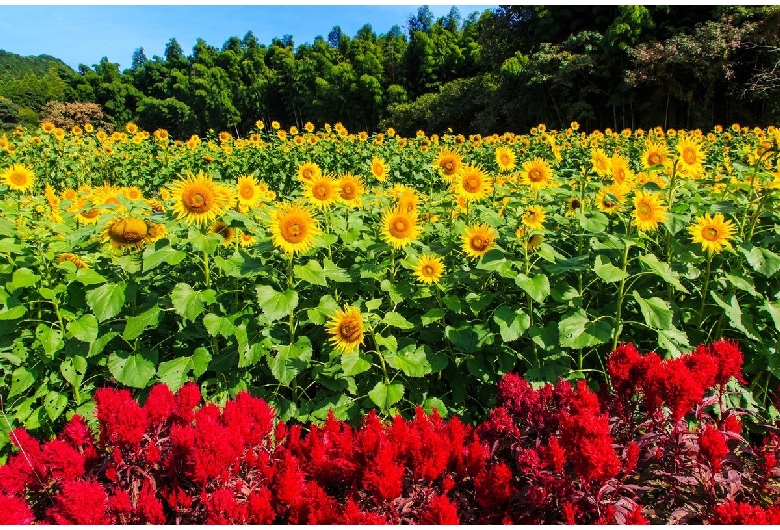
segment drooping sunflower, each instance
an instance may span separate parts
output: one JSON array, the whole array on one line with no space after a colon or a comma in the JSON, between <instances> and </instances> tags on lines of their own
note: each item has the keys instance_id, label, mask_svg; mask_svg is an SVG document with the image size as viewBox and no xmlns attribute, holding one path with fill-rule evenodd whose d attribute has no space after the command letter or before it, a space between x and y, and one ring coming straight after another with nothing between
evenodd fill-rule
<instances>
[{"instance_id":1,"label":"drooping sunflower","mask_svg":"<svg viewBox=\"0 0 780 530\"><path fill-rule=\"evenodd\" d=\"M231 190L226 187L216 183L208 176L199 171L197 175L189 173L187 178L174 182L172 186L171 195L174 202L173 211L179 219L184 219L189 224L203 225L212 221L227 210L234 201Z\"/></svg>"},{"instance_id":2,"label":"drooping sunflower","mask_svg":"<svg viewBox=\"0 0 780 530\"><path fill-rule=\"evenodd\" d=\"M328 334L331 335L329 341L333 344L335 348L343 353L350 353L358 348L362 344L364 337L364 328L362 315L356 307L345 305L344 310L337 310L335 314L330 318L328 325Z\"/></svg>"},{"instance_id":3,"label":"drooping sunflower","mask_svg":"<svg viewBox=\"0 0 780 530\"><path fill-rule=\"evenodd\" d=\"M656 229L659 223L666 219L666 209L659 193L649 193L641 190L637 191L633 201L634 209L632 213L633 223L640 231L652 231Z\"/></svg>"},{"instance_id":4,"label":"drooping sunflower","mask_svg":"<svg viewBox=\"0 0 780 530\"><path fill-rule=\"evenodd\" d=\"M599 211L610 214L620 211L622 207L621 204L623 197L622 190L614 186L606 186L596 196L596 204Z\"/></svg>"},{"instance_id":5,"label":"drooping sunflower","mask_svg":"<svg viewBox=\"0 0 780 530\"><path fill-rule=\"evenodd\" d=\"M411 243L420 233L416 211L408 212L399 208L399 209L386 211L383 217L382 223L383 229L383 239L389 244L396 248L400 248Z\"/></svg>"},{"instance_id":6,"label":"drooping sunflower","mask_svg":"<svg viewBox=\"0 0 780 530\"><path fill-rule=\"evenodd\" d=\"M495 159L498 166L501 171L511 171L515 168L516 156L514 152L510 148L505 146L501 146L496 149L495 154Z\"/></svg>"},{"instance_id":7,"label":"drooping sunflower","mask_svg":"<svg viewBox=\"0 0 780 530\"><path fill-rule=\"evenodd\" d=\"M532 191L537 191L553 185L553 179L552 170L547 161L538 157L523 163L521 175L524 184L528 185Z\"/></svg>"},{"instance_id":8,"label":"drooping sunflower","mask_svg":"<svg viewBox=\"0 0 780 530\"><path fill-rule=\"evenodd\" d=\"M82 269L89 268L88 264L75 254L71 253L62 253L57 256L57 262L62 263L66 261L73 263L78 269Z\"/></svg>"},{"instance_id":9,"label":"drooping sunflower","mask_svg":"<svg viewBox=\"0 0 780 530\"><path fill-rule=\"evenodd\" d=\"M410 188L406 188L397 198L397 205L398 209L408 212L416 210L419 199L416 191Z\"/></svg>"},{"instance_id":10,"label":"drooping sunflower","mask_svg":"<svg viewBox=\"0 0 780 530\"><path fill-rule=\"evenodd\" d=\"M730 239L732 239L735 231L735 227L733 221L729 220L725 220L722 213L717 213L711 217L708 213L696 218L696 223L688 228L690 234L694 243L700 243L704 252L717 253L721 252L724 248L731 247Z\"/></svg>"},{"instance_id":11,"label":"drooping sunflower","mask_svg":"<svg viewBox=\"0 0 780 530\"><path fill-rule=\"evenodd\" d=\"M467 255L474 258L478 258L484 255L494 246L497 235L496 231L491 227L485 223L467 227L465 233L462 237L462 248Z\"/></svg>"},{"instance_id":12,"label":"drooping sunflower","mask_svg":"<svg viewBox=\"0 0 780 530\"><path fill-rule=\"evenodd\" d=\"M309 182L318 177L322 175L322 171L320 167L315 163L311 162L305 162L298 168L297 172L297 176L298 180L305 183Z\"/></svg>"},{"instance_id":13,"label":"drooping sunflower","mask_svg":"<svg viewBox=\"0 0 780 530\"><path fill-rule=\"evenodd\" d=\"M568 217L576 215L582 209L582 201L577 197L573 197L568 200L567 209L564 215Z\"/></svg>"},{"instance_id":14,"label":"drooping sunflower","mask_svg":"<svg viewBox=\"0 0 780 530\"><path fill-rule=\"evenodd\" d=\"M414 271L419 281L428 284L438 283L444 271L444 266L443 259L440 257L428 254L422 254L419 258L415 266L415 270Z\"/></svg>"},{"instance_id":15,"label":"drooping sunflower","mask_svg":"<svg viewBox=\"0 0 780 530\"><path fill-rule=\"evenodd\" d=\"M455 176L460 171L462 164L462 157L457 152L449 150L442 150L434 161L434 165L447 183L452 182Z\"/></svg>"},{"instance_id":16,"label":"drooping sunflower","mask_svg":"<svg viewBox=\"0 0 780 530\"><path fill-rule=\"evenodd\" d=\"M680 171L690 176L695 177L703 171L703 164L705 156L701 143L692 137L679 137L676 149L680 156L678 160Z\"/></svg>"},{"instance_id":17,"label":"drooping sunflower","mask_svg":"<svg viewBox=\"0 0 780 530\"><path fill-rule=\"evenodd\" d=\"M337 182L339 191L338 194L338 201L350 207L360 207L362 203L362 197L364 190L364 186L361 179L349 173L345 173L340 176Z\"/></svg>"},{"instance_id":18,"label":"drooping sunflower","mask_svg":"<svg viewBox=\"0 0 780 530\"><path fill-rule=\"evenodd\" d=\"M222 242L223 246L227 246L231 244L235 237L236 230L230 226L222 220L216 220L211 226L209 231L212 233L219 234L223 238Z\"/></svg>"},{"instance_id":19,"label":"drooping sunflower","mask_svg":"<svg viewBox=\"0 0 780 530\"><path fill-rule=\"evenodd\" d=\"M315 208L320 209L328 208L334 204L338 198L339 189L337 181L333 178L327 175L321 175L312 179L304 188L304 196Z\"/></svg>"},{"instance_id":20,"label":"drooping sunflower","mask_svg":"<svg viewBox=\"0 0 780 530\"><path fill-rule=\"evenodd\" d=\"M377 157L373 157L371 164L371 173L375 178L381 182L387 181L389 174L389 165L382 159Z\"/></svg>"},{"instance_id":21,"label":"drooping sunflower","mask_svg":"<svg viewBox=\"0 0 780 530\"><path fill-rule=\"evenodd\" d=\"M591 150L591 158L592 168L598 175L603 177L609 175L610 170L611 168L610 159L602 148L595 148Z\"/></svg>"},{"instance_id":22,"label":"drooping sunflower","mask_svg":"<svg viewBox=\"0 0 780 530\"><path fill-rule=\"evenodd\" d=\"M455 177L453 184L453 193L467 201L474 201L482 199L491 191L492 185L489 175L478 166L472 165L464 165Z\"/></svg>"},{"instance_id":23,"label":"drooping sunflower","mask_svg":"<svg viewBox=\"0 0 780 530\"><path fill-rule=\"evenodd\" d=\"M292 254L304 252L310 248L314 241L315 236L321 232L317 221L309 209L297 202L280 204L271 221L270 228L274 245L282 249L285 253Z\"/></svg>"},{"instance_id":24,"label":"drooping sunflower","mask_svg":"<svg viewBox=\"0 0 780 530\"><path fill-rule=\"evenodd\" d=\"M244 175L239 177L238 176L236 188L238 203L245 206L251 206L257 203L259 200L260 191L258 187L258 181L253 175Z\"/></svg>"},{"instance_id":25,"label":"drooping sunflower","mask_svg":"<svg viewBox=\"0 0 780 530\"><path fill-rule=\"evenodd\" d=\"M103 242L110 242L111 248L124 251L127 250L137 250L144 247L149 241L149 226L146 220L131 216L125 216L112 219L106 226L103 232Z\"/></svg>"},{"instance_id":26,"label":"drooping sunflower","mask_svg":"<svg viewBox=\"0 0 780 530\"><path fill-rule=\"evenodd\" d=\"M665 165L668 163L669 151L665 143L655 142L648 140L645 145L645 149L641 156L642 165L646 170L654 166Z\"/></svg>"},{"instance_id":27,"label":"drooping sunflower","mask_svg":"<svg viewBox=\"0 0 780 530\"><path fill-rule=\"evenodd\" d=\"M543 208L539 206L529 206L523 214L522 219L523 225L531 229L538 230L543 230L544 228L545 213Z\"/></svg>"},{"instance_id":28,"label":"drooping sunflower","mask_svg":"<svg viewBox=\"0 0 780 530\"><path fill-rule=\"evenodd\" d=\"M2 180L10 189L23 192L32 190L35 182L35 176L32 170L21 164L14 164L4 170L0 176Z\"/></svg>"}]
</instances>

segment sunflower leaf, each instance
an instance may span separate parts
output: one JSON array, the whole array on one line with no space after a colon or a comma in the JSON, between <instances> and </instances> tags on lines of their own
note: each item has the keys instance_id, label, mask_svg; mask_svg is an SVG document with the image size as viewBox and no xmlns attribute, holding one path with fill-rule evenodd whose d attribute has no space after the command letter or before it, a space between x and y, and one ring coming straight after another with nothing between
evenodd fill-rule
<instances>
[{"instance_id":1,"label":"sunflower leaf","mask_svg":"<svg viewBox=\"0 0 780 530\"><path fill-rule=\"evenodd\" d=\"M750 243L743 243L740 247L740 251L744 254L748 262L753 269L764 276L769 277L773 276L780 268L780 256L766 249L752 246Z\"/></svg>"},{"instance_id":2,"label":"sunflower leaf","mask_svg":"<svg viewBox=\"0 0 780 530\"><path fill-rule=\"evenodd\" d=\"M119 383L135 388L145 388L156 372L157 354L155 351L132 355L130 353L122 351L115 351L109 357L107 363L110 372Z\"/></svg>"},{"instance_id":3,"label":"sunflower leaf","mask_svg":"<svg viewBox=\"0 0 780 530\"><path fill-rule=\"evenodd\" d=\"M206 298L206 292L195 291L190 285L178 282L171 293L171 298L175 312L186 320L194 321L202 312L205 306Z\"/></svg>"},{"instance_id":4,"label":"sunflower leaf","mask_svg":"<svg viewBox=\"0 0 780 530\"><path fill-rule=\"evenodd\" d=\"M310 260L305 266L295 265L294 270L295 276L309 283L316 285L327 286L326 273L320 264L315 260Z\"/></svg>"},{"instance_id":5,"label":"sunflower leaf","mask_svg":"<svg viewBox=\"0 0 780 530\"><path fill-rule=\"evenodd\" d=\"M519 339L522 335L530 326L530 317L521 309L513 309L506 305L502 305L494 312L493 319L499 326L501 337L504 342L510 342Z\"/></svg>"},{"instance_id":6,"label":"sunflower leaf","mask_svg":"<svg viewBox=\"0 0 780 530\"><path fill-rule=\"evenodd\" d=\"M128 318L122 335L123 339L130 341L136 339L147 327L156 325L159 321L160 309L156 304L142 313Z\"/></svg>"},{"instance_id":7,"label":"sunflower leaf","mask_svg":"<svg viewBox=\"0 0 780 530\"><path fill-rule=\"evenodd\" d=\"M685 293L689 292L680 282L678 273L674 272L668 264L660 261L654 254L649 254L645 255L640 255L639 258L642 263L648 266L651 272L657 275L677 290Z\"/></svg>"},{"instance_id":8,"label":"sunflower leaf","mask_svg":"<svg viewBox=\"0 0 780 530\"><path fill-rule=\"evenodd\" d=\"M68 323L66 327L67 331L74 337L80 341L90 343L96 340L98 333L98 323L96 317L91 314L84 314L79 318Z\"/></svg>"},{"instance_id":9,"label":"sunflower leaf","mask_svg":"<svg viewBox=\"0 0 780 530\"><path fill-rule=\"evenodd\" d=\"M333 281L338 282L347 282L351 280L350 275L343 269L339 267L333 262L329 259L325 257L323 264L323 270L327 278Z\"/></svg>"},{"instance_id":10,"label":"sunflower leaf","mask_svg":"<svg viewBox=\"0 0 780 530\"><path fill-rule=\"evenodd\" d=\"M397 327L401 329L410 329L414 328L414 324L410 322L404 317L400 314L395 312L389 312L385 315L384 322L391 326Z\"/></svg>"},{"instance_id":11,"label":"sunflower leaf","mask_svg":"<svg viewBox=\"0 0 780 530\"><path fill-rule=\"evenodd\" d=\"M596 257L594 271L599 278L608 283L618 282L628 277L628 274L624 271L612 265L606 257L600 254Z\"/></svg>"},{"instance_id":12,"label":"sunflower leaf","mask_svg":"<svg viewBox=\"0 0 780 530\"><path fill-rule=\"evenodd\" d=\"M292 290L288 290L283 293L278 292L269 286L258 286L256 289L259 304L262 306L263 313L270 321L274 321L290 314L298 305L298 295L296 291Z\"/></svg>"},{"instance_id":13,"label":"sunflower leaf","mask_svg":"<svg viewBox=\"0 0 780 530\"><path fill-rule=\"evenodd\" d=\"M172 265L176 265L182 261L186 256L185 252L172 248L169 244L160 248L149 246L143 251L143 271L149 271L164 263Z\"/></svg>"},{"instance_id":14,"label":"sunflower leaf","mask_svg":"<svg viewBox=\"0 0 780 530\"><path fill-rule=\"evenodd\" d=\"M550 285L547 276L543 274L538 274L531 278L522 273L519 273L515 280L516 285L522 289L532 297L536 301L541 304L550 293Z\"/></svg>"},{"instance_id":15,"label":"sunflower leaf","mask_svg":"<svg viewBox=\"0 0 780 530\"><path fill-rule=\"evenodd\" d=\"M383 382L379 382L375 386L368 394L372 401L383 410L386 411L394 404L401 400L403 397L405 389L403 385L399 383L393 383L385 385Z\"/></svg>"},{"instance_id":16,"label":"sunflower leaf","mask_svg":"<svg viewBox=\"0 0 780 530\"><path fill-rule=\"evenodd\" d=\"M102 322L116 316L120 311L125 301L125 295L126 283L120 283L117 284L111 283L100 286L90 291L86 295L86 300L99 322Z\"/></svg>"},{"instance_id":17,"label":"sunflower leaf","mask_svg":"<svg viewBox=\"0 0 780 530\"><path fill-rule=\"evenodd\" d=\"M565 315L558 325L560 345L567 348L575 349L598 345L608 341L612 333L612 328L610 324L605 321L591 321L583 308Z\"/></svg>"}]
</instances>

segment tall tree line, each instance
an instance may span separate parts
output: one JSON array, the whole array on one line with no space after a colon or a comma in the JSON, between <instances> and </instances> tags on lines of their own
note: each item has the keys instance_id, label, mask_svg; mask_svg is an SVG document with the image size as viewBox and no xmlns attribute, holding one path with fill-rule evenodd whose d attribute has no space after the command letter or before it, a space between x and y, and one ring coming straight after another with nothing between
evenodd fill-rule
<instances>
[{"instance_id":1,"label":"tall tree line","mask_svg":"<svg viewBox=\"0 0 780 530\"><path fill-rule=\"evenodd\" d=\"M780 119L780 83L773 72L780 71L780 6L527 6L513 5L464 16L455 8L437 20L426 6L411 14L404 27L394 26L380 35L367 23L351 38L337 26L314 42L296 45L290 34L264 45L249 31L243 38L231 37L219 48L199 39L188 56L173 37L166 45L163 56L147 57L142 47L135 51L130 68L123 70L106 58L91 67L83 65L71 75L51 69L41 74L27 74L26 84L0 70L0 95L16 105L38 110L51 94L68 101L96 102L117 126L132 120L148 131L163 127L177 137L223 130L246 136L258 119L280 122L284 127L340 122L350 130L376 131L391 126L404 135L421 128L430 133L450 129L462 133L523 132L540 122L559 129L577 120L584 129L666 126L680 128L708 127L735 122L765 126ZM48 91L46 97L19 88L32 85L33 76Z\"/></svg>"}]
</instances>

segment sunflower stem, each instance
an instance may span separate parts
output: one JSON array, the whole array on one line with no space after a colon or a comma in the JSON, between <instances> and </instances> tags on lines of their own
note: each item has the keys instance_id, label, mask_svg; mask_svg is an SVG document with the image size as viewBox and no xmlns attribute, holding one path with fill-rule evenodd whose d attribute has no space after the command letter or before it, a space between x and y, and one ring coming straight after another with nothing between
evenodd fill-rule
<instances>
[{"instance_id":1,"label":"sunflower stem","mask_svg":"<svg viewBox=\"0 0 780 530\"><path fill-rule=\"evenodd\" d=\"M288 289L293 289L293 265L294 253L290 253L288 264ZM290 343L290 345L294 344L294 332L295 328L294 323L294 310L291 310L289 316Z\"/></svg>"},{"instance_id":2,"label":"sunflower stem","mask_svg":"<svg viewBox=\"0 0 780 530\"><path fill-rule=\"evenodd\" d=\"M374 343L375 351L380 359L381 367L383 374L383 381L386 386L390 384L390 382L384 358L380 351L379 343L376 338L375 333L373 326L368 325L368 329Z\"/></svg>"},{"instance_id":3,"label":"sunflower stem","mask_svg":"<svg viewBox=\"0 0 780 530\"><path fill-rule=\"evenodd\" d=\"M701 302L698 317L697 328L700 328L703 321L703 314L705 306L708 291L708 287L711 271L711 264L713 255L713 251L707 251L707 265L705 273L705 278L703 288L701 292Z\"/></svg>"},{"instance_id":4,"label":"sunflower stem","mask_svg":"<svg viewBox=\"0 0 780 530\"><path fill-rule=\"evenodd\" d=\"M621 269L623 273L623 278L620 283L617 295L617 304L612 344L612 351L614 351L617 347L622 321L622 308L625 292L625 288L627 276L626 272L627 268L629 251L631 246L628 237L630 233L630 225L627 222L625 248L622 258Z\"/></svg>"}]
</instances>

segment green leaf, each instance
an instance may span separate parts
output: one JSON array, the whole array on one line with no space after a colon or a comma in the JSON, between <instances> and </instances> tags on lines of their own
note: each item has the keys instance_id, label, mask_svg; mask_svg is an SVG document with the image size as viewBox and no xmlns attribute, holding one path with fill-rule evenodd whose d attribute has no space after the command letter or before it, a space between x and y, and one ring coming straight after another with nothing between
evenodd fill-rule
<instances>
[{"instance_id":1,"label":"green leaf","mask_svg":"<svg viewBox=\"0 0 780 530\"><path fill-rule=\"evenodd\" d=\"M515 283L528 294L537 302L541 304L550 293L550 285L547 276L543 274L538 274L531 278L520 272L516 278Z\"/></svg>"},{"instance_id":2,"label":"green leaf","mask_svg":"<svg viewBox=\"0 0 780 530\"><path fill-rule=\"evenodd\" d=\"M752 324L752 320L749 315L743 315L739 304L736 295L731 293L728 303L714 291L709 292L717 304L722 307L731 325L736 329L741 331L749 338L753 340L760 340L758 333L754 328Z\"/></svg>"},{"instance_id":3,"label":"green leaf","mask_svg":"<svg viewBox=\"0 0 780 530\"><path fill-rule=\"evenodd\" d=\"M76 356L68 358L60 364L60 371L67 382L75 387L79 387L83 380L87 370L87 361L83 356L77 355Z\"/></svg>"},{"instance_id":4,"label":"green leaf","mask_svg":"<svg viewBox=\"0 0 780 530\"><path fill-rule=\"evenodd\" d=\"M435 308L426 312L421 318L423 326L427 326L430 324L443 318L445 314L445 310L442 308Z\"/></svg>"},{"instance_id":5,"label":"green leaf","mask_svg":"<svg viewBox=\"0 0 780 530\"><path fill-rule=\"evenodd\" d=\"M375 338L378 346L383 347L390 352L393 353L397 352L398 348L397 339L392 335L385 337L379 334L375 334Z\"/></svg>"},{"instance_id":6,"label":"green leaf","mask_svg":"<svg viewBox=\"0 0 780 530\"><path fill-rule=\"evenodd\" d=\"M740 251L744 254L748 262L754 270L767 277L773 276L780 268L780 256L766 249L752 246L750 243L743 243L740 247Z\"/></svg>"},{"instance_id":7,"label":"green leaf","mask_svg":"<svg viewBox=\"0 0 780 530\"><path fill-rule=\"evenodd\" d=\"M107 320L119 314L125 301L125 295L126 283L112 284L102 285L86 293L86 300L99 322Z\"/></svg>"},{"instance_id":8,"label":"green leaf","mask_svg":"<svg viewBox=\"0 0 780 530\"><path fill-rule=\"evenodd\" d=\"M502 305L494 312L493 319L498 325L503 342L510 342L519 339L522 335L530 327L530 317L521 309L513 309L506 305Z\"/></svg>"},{"instance_id":9,"label":"green leaf","mask_svg":"<svg viewBox=\"0 0 780 530\"><path fill-rule=\"evenodd\" d=\"M774 323L776 330L780 331L780 300L774 301L765 300L764 304L760 307L768 312Z\"/></svg>"},{"instance_id":10,"label":"green leaf","mask_svg":"<svg viewBox=\"0 0 780 530\"><path fill-rule=\"evenodd\" d=\"M414 324L405 319L403 316L398 313L394 312L388 312L383 319L385 323L391 326L397 327L401 329L410 329L414 328Z\"/></svg>"},{"instance_id":11,"label":"green leaf","mask_svg":"<svg viewBox=\"0 0 780 530\"><path fill-rule=\"evenodd\" d=\"M136 316L128 317L122 336L125 340L130 341L135 339L140 336L147 327L154 327L159 323L160 317L160 308L156 305L155 305Z\"/></svg>"},{"instance_id":12,"label":"green leaf","mask_svg":"<svg viewBox=\"0 0 780 530\"><path fill-rule=\"evenodd\" d=\"M109 370L116 380L121 384L135 388L145 388L156 373L156 353L130 355L132 354L122 351L115 351L109 357L107 363Z\"/></svg>"},{"instance_id":13,"label":"green leaf","mask_svg":"<svg viewBox=\"0 0 780 530\"><path fill-rule=\"evenodd\" d=\"M423 408L426 414L432 415L435 409L441 418L446 418L448 414L448 411L444 402L440 398L434 397L428 397L422 404Z\"/></svg>"},{"instance_id":14,"label":"green leaf","mask_svg":"<svg viewBox=\"0 0 780 530\"><path fill-rule=\"evenodd\" d=\"M318 325L323 325L329 317L329 316L334 314L339 308L338 305L331 295L325 295L320 298L319 305L315 308L307 310L307 315L311 323Z\"/></svg>"},{"instance_id":15,"label":"green leaf","mask_svg":"<svg viewBox=\"0 0 780 530\"><path fill-rule=\"evenodd\" d=\"M235 334L235 328L228 318L218 316L209 312L203 317L203 322L210 336L222 335L224 337L229 337Z\"/></svg>"},{"instance_id":16,"label":"green leaf","mask_svg":"<svg viewBox=\"0 0 780 530\"><path fill-rule=\"evenodd\" d=\"M283 293L279 293L269 286L258 286L256 290L259 304L262 308L263 313L271 322L288 315L298 306L298 295L296 291L292 290L288 290Z\"/></svg>"},{"instance_id":17,"label":"green leaf","mask_svg":"<svg viewBox=\"0 0 780 530\"><path fill-rule=\"evenodd\" d=\"M751 294L756 297L761 298L761 296L756 290L752 282L747 279L739 273L733 274L726 273L725 276L731 283L735 288L742 290Z\"/></svg>"},{"instance_id":18,"label":"green leaf","mask_svg":"<svg viewBox=\"0 0 780 530\"><path fill-rule=\"evenodd\" d=\"M655 330L664 329L669 329L673 327L672 323L673 313L666 301L658 297L654 297L647 299L642 298L637 291L633 291L633 297L638 303L646 324Z\"/></svg>"},{"instance_id":19,"label":"green leaf","mask_svg":"<svg viewBox=\"0 0 780 530\"><path fill-rule=\"evenodd\" d=\"M192 357L180 357L172 360L160 363L157 371L157 375L160 382L168 385L172 392L176 392L187 382L188 378L187 374L193 367Z\"/></svg>"},{"instance_id":20,"label":"green leaf","mask_svg":"<svg viewBox=\"0 0 780 530\"><path fill-rule=\"evenodd\" d=\"M44 408L47 414L52 421L57 419L64 411L67 406L68 400L67 395L59 392L51 391L46 396L44 399Z\"/></svg>"},{"instance_id":21,"label":"green leaf","mask_svg":"<svg viewBox=\"0 0 780 530\"><path fill-rule=\"evenodd\" d=\"M194 351L192 357L193 367L193 373L196 378L201 377L205 373L212 358L212 356L206 347L199 347Z\"/></svg>"},{"instance_id":22,"label":"green leaf","mask_svg":"<svg viewBox=\"0 0 780 530\"><path fill-rule=\"evenodd\" d=\"M279 351L275 357L269 358L269 366L274 377L285 386L289 386L290 383L295 376L304 370L308 368L312 355L312 349L310 341L307 337L301 337L292 345L287 345L279 347Z\"/></svg>"},{"instance_id":23,"label":"green leaf","mask_svg":"<svg viewBox=\"0 0 780 530\"><path fill-rule=\"evenodd\" d=\"M405 347L393 355L388 355L386 358L387 363L393 368L402 371L407 377L423 377L432 373L433 369L428 357L433 357L432 351L425 346L417 346L412 344Z\"/></svg>"},{"instance_id":24,"label":"green leaf","mask_svg":"<svg viewBox=\"0 0 780 530\"><path fill-rule=\"evenodd\" d=\"M370 369L372 365L368 357L362 354L358 351L354 351L349 353L345 353L341 355L341 366L345 376L353 376L364 372Z\"/></svg>"},{"instance_id":25,"label":"green leaf","mask_svg":"<svg viewBox=\"0 0 780 530\"><path fill-rule=\"evenodd\" d=\"M53 357L55 353L64 347L63 335L60 330L55 330L45 324L41 323L36 327L36 337L42 345L45 353L48 357Z\"/></svg>"},{"instance_id":26,"label":"green leaf","mask_svg":"<svg viewBox=\"0 0 780 530\"><path fill-rule=\"evenodd\" d=\"M674 272L668 264L659 260L654 254L649 254L645 255L640 255L639 260L647 266L649 267L650 271L659 276L678 291L686 293L689 292L680 282L678 273Z\"/></svg>"},{"instance_id":27,"label":"green leaf","mask_svg":"<svg viewBox=\"0 0 780 530\"><path fill-rule=\"evenodd\" d=\"M20 318L25 315L26 311L26 307L22 305L18 305L14 307L1 312L0 313L0 321L9 320L15 320Z\"/></svg>"},{"instance_id":28,"label":"green leaf","mask_svg":"<svg viewBox=\"0 0 780 530\"><path fill-rule=\"evenodd\" d=\"M350 275L343 269L334 264L330 259L326 258L325 257L323 265L323 270L326 278L336 282L347 282L351 281Z\"/></svg>"},{"instance_id":29,"label":"green leaf","mask_svg":"<svg viewBox=\"0 0 780 530\"><path fill-rule=\"evenodd\" d=\"M564 260L558 260L554 263L543 263L541 266L551 274L555 275L568 272L585 271L590 269L589 257L586 255L584 256L579 256Z\"/></svg>"},{"instance_id":30,"label":"green leaf","mask_svg":"<svg viewBox=\"0 0 780 530\"><path fill-rule=\"evenodd\" d=\"M493 295L489 290L478 294L470 292L471 293L466 294L465 299L473 314L476 315L483 309L489 306L493 299Z\"/></svg>"},{"instance_id":31,"label":"green leaf","mask_svg":"<svg viewBox=\"0 0 780 530\"><path fill-rule=\"evenodd\" d=\"M78 340L89 343L93 342L97 339L99 325L96 317L91 314L85 314L76 320L70 322L66 325L66 329Z\"/></svg>"},{"instance_id":32,"label":"green leaf","mask_svg":"<svg viewBox=\"0 0 780 530\"><path fill-rule=\"evenodd\" d=\"M605 231L609 224L609 218L604 214L600 212L593 212L588 214L578 213L577 216L581 227L585 232L594 233L600 233Z\"/></svg>"},{"instance_id":33,"label":"green leaf","mask_svg":"<svg viewBox=\"0 0 780 530\"><path fill-rule=\"evenodd\" d=\"M459 297L454 295L450 295L443 298L443 303L452 311L459 314L461 311L461 302Z\"/></svg>"},{"instance_id":34,"label":"green leaf","mask_svg":"<svg viewBox=\"0 0 780 530\"><path fill-rule=\"evenodd\" d=\"M106 280L103 276L91 269L85 268L83 269L78 269L76 272L76 280L84 285L92 285L101 284L106 282Z\"/></svg>"},{"instance_id":35,"label":"green leaf","mask_svg":"<svg viewBox=\"0 0 780 530\"><path fill-rule=\"evenodd\" d=\"M25 254L25 248L17 244L14 239L10 238L4 238L0 240L0 253L6 253Z\"/></svg>"},{"instance_id":36,"label":"green leaf","mask_svg":"<svg viewBox=\"0 0 780 530\"><path fill-rule=\"evenodd\" d=\"M239 357L238 368L245 368L256 364L268 353L268 349L264 343L254 343L239 350Z\"/></svg>"},{"instance_id":37,"label":"green leaf","mask_svg":"<svg viewBox=\"0 0 780 530\"><path fill-rule=\"evenodd\" d=\"M223 238L218 234L210 233L204 234L194 226L189 229L188 236L189 241L196 252L204 252L210 255L214 253L222 241Z\"/></svg>"},{"instance_id":38,"label":"green leaf","mask_svg":"<svg viewBox=\"0 0 780 530\"><path fill-rule=\"evenodd\" d=\"M90 344L90 345L87 357L91 357L102 353L105 347L118 333L112 331L107 333L100 337Z\"/></svg>"},{"instance_id":39,"label":"green leaf","mask_svg":"<svg viewBox=\"0 0 780 530\"><path fill-rule=\"evenodd\" d=\"M628 277L626 272L611 264L606 257L602 255L597 255L595 262L594 271L599 278L608 283L612 283L620 281Z\"/></svg>"},{"instance_id":40,"label":"green leaf","mask_svg":"<svg viewBox=\"0 0 780 530\"><path fill-rule=\"evenodd\" d=\"M8 291L12 292L19 289L36 285L42 276L35 274L29 269L24 267L13 271L12 280L8 286Z\"/></svg>"},{"instance_id":41,"label":"green leaf","mask_svg":"<svg viewBox=\"0 0 780 530\"><path fill-rule=\"evenodd\" d=\"M35 381L35 377L33 373L21 365L20 367L16 368L11 375L11 387L7 396L7 400L27 390Z\"/></svg>"},{"instance_id":42,"label":"green leaf","mask_svg":"<svg viewBox=\"0 0 780 530\"><path fill-rule=\"evenodd\" d=\"M578 349L593 346L607 342L611 338L612 332L612 327L609 323L602 320L598 321L591 321L586 313L583 309L579 309L573 312L567 313L558 325L560 345L567 348Z\"/></svg>"},{"instance_id":43,"label":"green leaf","mask_svg":"<svg viewBox=\"0 0 780 530\"><path fill-rule=\"evenodd\" d=\"M315 260L310 260L305 266L297 265L294 266L294 272L295 276L309 283L316 285L327 286L326 273L320 264Z\"/></svg>"},{"instance_id":44,"label":"green leaf","mask_svg":"<svg viewBox=\"0 0 780 530\"><path fill-rule=\"evenodd\" d=\"M186 257L186 253L166 245L161 248L156 248L148 245L143 252L143 271L149 271L164 263L172 265L177 265Z\"/></svg>"},{"instance_id":45,"label":"green leaf","mask_svg":"<svg viewBox=\"0 0 780 530\"><path fill-rule=\"evenodd\" d=\"M492 249L486 253L478 263L476 267L477 269L497 272L500 276L508 278L513 278L515 273L512 267L512 263L504 257L504 253L498 249Z\"/></svg>"},{"instance_id":46,"label":"green leaf","mask_svg":"<svg viewBox=\"0 0 780 530\"><path fill-rule=\"evenodd\" d=\"M384 411L387 411L394 404L401 400L403 397L405 389L403 385L399 383L393 383L386 385L382 382L378 382L375 386L368 394L371 400Z\"/></svg>"},{"instance_id":47,"label":"green leaf","mask_svg":"<svg viewBox=\"0 0 780 530\"><path fill-rule=\"evenodd\" d=\"M210 289L203 291L197 291L187 284L183 283L178 283L174 288L171 294L171 298L175 312L186 320L195 321L198 316L202 313L206 304L214 302L216 293Z\"/></svg>"}]
</instances>

